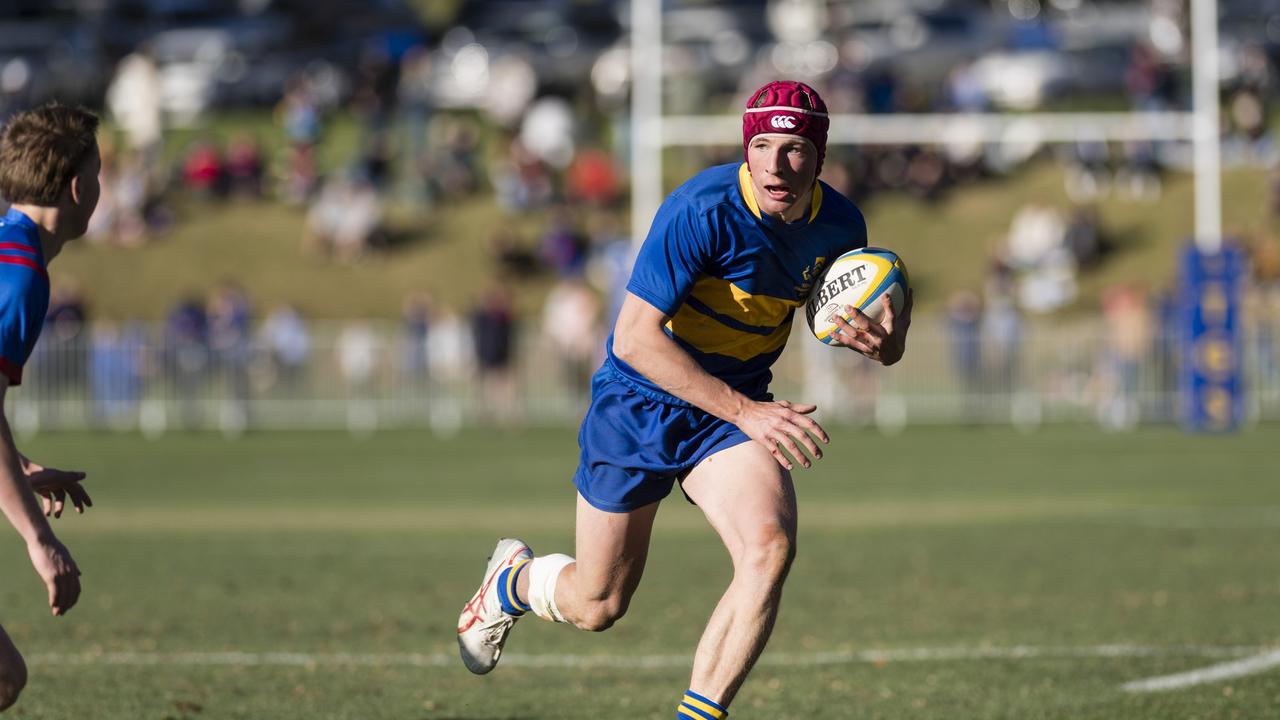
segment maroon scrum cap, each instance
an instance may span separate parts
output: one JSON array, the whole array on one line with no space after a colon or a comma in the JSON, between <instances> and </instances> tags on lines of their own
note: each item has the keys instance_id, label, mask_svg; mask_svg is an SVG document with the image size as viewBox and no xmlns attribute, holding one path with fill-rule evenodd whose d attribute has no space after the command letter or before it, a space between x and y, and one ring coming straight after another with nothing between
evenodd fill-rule
<instances>
[{"instance_id":1,"label":"maroon scrum cap","mask_svg":"<svg viewBox=\"0 0 1280 720\"><path fill-rule=\"evenodd\" d=\"M800 136L810 141L817 150L817 173L820 174L825 153L829 123L826 105L816 91L807 84L796 81L773 81L760 88L748 102L743 118L743 134L744 152L754 136L762 134L784 134Z\"/></svg>"}]
</instances>

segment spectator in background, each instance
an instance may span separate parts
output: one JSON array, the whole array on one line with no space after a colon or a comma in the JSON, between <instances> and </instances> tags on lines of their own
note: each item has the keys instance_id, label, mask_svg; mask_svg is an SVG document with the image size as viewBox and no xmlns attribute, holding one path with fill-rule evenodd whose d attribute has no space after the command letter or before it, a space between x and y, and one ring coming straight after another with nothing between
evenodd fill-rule
<instances>
[{"instance_id":1,"label":"spectator in background","mask_svg":"<svg viewBox=\"0 0 1280 720\"><path fill-rule=\"evenodd\" d=\"M1022 324L1015 296L1013 277L1008 267L997 261L992 266L985 284L981 327L983 372L990 393L1011 397L1017 386Z\"/></svg>"},{"instance_id":2,"label":"spectator in background","mask_svg":"<svg viewBox=\"0 0 1280 720\"><path fill-rule=\"evenodd\" d=\"M586 239L578 229L571 210L566 206L559 206L553 214L549 226L540 243L540 253L543 263L561 277L579 274L585 262L587 246Z\"/></svg>"},{"instance_id":3,"label":"spectator in background","mask_svg":"<svg viewBox=\"0 0 1280 720\"><path fill-rule=\"evenodd\" d=\"M138 157L144 180L150 185L158 166L163 135L160 75L149 48L144 45L122 58L116 67L115 75L107 91L106 104L115 123L123 130L127 150Z\"/></svg>"},{"instance_id":4,"label":"spectator in background","mask_svg":"<svg viewBox=\"0 0 1280 720\"><path fill-rule=\"evenodd\" d=\"M596 295L580 277L571 276L560 279L549 293L543 306L542 335L552 354L557 359L566 388L575 396L585 397L591 375L600 361L596 354L604 339L600 326L600 302Z\"/></svg>"},{"instance_id":5,"label":"spectator in background","mask_svg":"<svg viewBox=\"0 0 1280 720\"><path fill-rule=\"evenodd\" d=\"M187 427L197 427L200 417L199 397L210 363L208 341L208 323L203 304L191 298L181 301L171 310L166 322L166 339L164 344L167 354L163 360L168 370L166 374L174 380L180 406L181 422Z\"/></svg>"},{"instance_id":6,"label":"spectator in background","mask_svg":"<svg viewBox=\"0 0 1280 720\"><path fill-rule=\"evenodd\" d=\"M384 211L382 199L372 184L358 174L336 176L326 181L322 190L309 209L304 226L303 244L305 249L311 252L349 262L363 256L368 250L386 244L381 229Z\"/></svg>"},{"instance_id":7,"label":"spectator in background","mask_svg":"<svg viewBox=\"0 0 1280 720\"><path fill-rule=\"evenodd\" d=\"M505 285L494 283L487 288L472 313L471 324L482 395L481 412L488 420L501 426L510 426L520 423L519 397L514 364L516 319L513 298Z\"/></svg>"},{"instance_id":8,"label":"spectator in background","mask_svg":"<svg viewBox=\"0 0 1280 720\"><path fill-rule=\"evenodd\" d=\"M279 386L286 396L297 397L304 382L311 353L312 342L306 323L296 308L287 304L276 306L268 315L259 330L259 339L266 356L274 383Z\"/></svg>"},{"instance_id":9,"label":"spectator in background","mask_svg":"<svg viewBox=\"0 0 1280 720\"><path fill-rule=\"evenodd\" d=\"M987 111L990 107L990 101L981 79L975 71L972 62L962 62L951 70L947 77L945 92L947 109L961 113L977 113Z\"/></svg>"},{"instance_id":10,"label":"spectator in background","mask_svg":"<svg viewBox=\"0 0 1280 720\"><path fill-rule=\"evenodd\" d=\"M226 432L237 434L247 428L250 420L250 381L249 374L252 357L251 328L251 310L248 297L238 285L225 280L214 290L209 299L207 314L209 344L216 368L225 381L224 395L225 399L219 418L219 426Z\"/></svg>"},{"instance_id":11,"label":"spectator in background","mask_svg":"<svg viewBox=\"0 0 1280 720\"><path fill-rule=\"evenodd\" d=\"M1257 91L1251 88L1241 88L1234 92L1229 100L1227 117L1232 133L1232 139L1242 160L1257 162L1269 159L1272 149L1272 145L1268 131L1268 115L1264 97Z\"/></svg>"},{"instance_id":12,"label":"spectator in background","mask_svg":"<svg viewBox=\"0 0 1280 720\"><path fill-rule=\"evenodd\" d=\"M397 102L401 118L403 156L405 161L402 177L406 198L412 202L425 204L431 201L428 135L434 109L432 94L432 62L430 52L424 46L414 46L402 56L397 91Z\"/></svg>"},{"instance_id":13,"label":"spectator in background","mask_svg":"<svg viewBox=\"0 0 1280 720\"><path fill-rule=\"evenodd\" d=\"M591 253L588 259L586 277L594 288L605 301L603 309L602 324L607 331L612 329L627 293L626 286L634 260L634 249L630 240L622 231L618 217L612 214L598 215L595 228L592 234Z\"/></svg>"},{"instance_id":14,"label":"spectator in background","mask_svg":"<svg viewBox=\"0 0 1280 720\"><path fill-rule=\"evenodd\" d=\"M893 72L886 66L869 71L866 75L864 103L868 113L875 114L884 114L897 112L899 108L899 83Z\"/></svg>"},{"instance_id":15,"label":"spectator in background","mask_svg":"<svg viewBox=\"0 0 1280 720\"><path fill-rule=\"evenodd\" d=\"M437 185L438 193L441 197L452 198L466 197L475 193L480 187L480 175L478 155L479 143L477 130L473 122L456 118L444 125L442 139L437 157L431 173Z\"/></svg>"},{"instance_id":16,"label":"spectator in background","mask_svg":"<svg viewBox=\"0 0 1280 720\"><path fill-rule=\"evenodd\" d=\"M1227 119L1232 130L1234 144L1238 146L1242 160L1258 163L1272 163L1276 158L1275 144L1269 130L1270 109L1268 105L1272 94L1272 86L1270 62L1264 49L1256 43L1249 43L1240 52L1238 78L1229 90L1227 106Z\"/></svg>"},{"instance_id":17,"label":"spectator in background","mask_svg":"<svg viewBox=\"0 0 1280 720\"><path fill-rule=\"evenodd\" d=\"M970 402L982 391L982 325L983 311L980 297L974 292L965 290L954 293L947 302L947 323L952 365L961 383L962 395L968 403L964 409L964 415L973 418L975 411Z\"/></svg>"},{"instance_id":18,"label":"spectator in background","mask_svg":"<svg viewBox=\"0 0 1280 720\"><path fill-rule=\"evenodd\" d=\"M53 289L45 319L44 331L42 336L44 351L56 359L58 379L74 388L81 387L85 378L88 326L88 309L79 284L74 278L66 277Z\"/></svg>"},{"instance_id":19,"label":"spectator in background","mask_svg":"<svg viewBox=\"0 0 1280 720\"><path fill-rule=\"evenodd\" d=\"M1157 154L1157 145L1150 141L1129 141L1124 144L1124 160L1116 175L1116 183L1130 198L1145 201L1157 201L1162 193L1161 166Z\"/></svg>"},{"instance_id":20,"label":"spectator in background","mask_svg":"<svg viewBox=\"0 0 1280 720\"><path fill-rule=\"evenodd\" d=\"M61 400L68 393L79 396L85 383L88 344L87 309L77 281L71 277L62 277L52 289L44 320L42 334L29 359L29 383L32 396L41 401L50 421L56 425L62 410Z\"/></svg>"},{"instance_id":21,"label":"spectator in background","mask_svg":"<svg viewBox=\"0 0 1280 720\"><path fill-rule=\"evenodd\" d=\"M1139 393L1142 367L1151 349L1152 321L1145 292L1133 286L1116 286L1107 290L1102 297L1102 310L1106 334L1106 345L1103 352L1103 379L1099 395L1098 418L1102 427L1113 430L1131 430L1139 423L1141 412Z\"/></svg>"},{"instance_id":22,"label":"spectator in background","mask_svg":"<svg viewBox=\"0 0 1280 720\"><path fill-rule=\"evenodd\" d=\"M323 118L319 103L312 88L310 79L304 73L298 73L287 82L284 95L277 109L277 114L284 130L289 147L287 161L283 196L289 203L302 204L310 198L318 181L316 158L316 149L323 133Z\"/></svg>"},{"instance_id":23,"label":"spectator in background","mask_svg":"<svg viewBox=\"0 0 1280 720\"><path fill-rule=\"evenodd\" d=\"M1100 138L1079 140L1068 147L1067 171L1065 175L1065 188L1069 197L1075 202L1091 202L1109 193L1112 182L1110 167L1110 152L1106 141Z\"/></svg>"},{"instance_id":24,"label":"spectator in background","mask_svg":"<svg viewBox=\"0 0 1280 720\"><path fill-rule=\"evenodd\" d=\"M378 365L379 345L373 329L367 322L350 322L342 328L336 342L336 350L338 365L347 389L347 425L353 433L363 433L373 430L377 423L375 378Z\"/></svg>"},{"instance_id":25,"label":"spectator in background","mask_svg":"<svg viewBox=\"0 0 1280 720\"><path fill-rule=\"evenodd\" d=\"M90 219L85 238L93 244L114 242L114 227L117 221L117 177L119 160L115 145L109 134L102 136L99 141L101 163L99 173L100 196L98 206Z\"/></svg>"},{"instance_id":26,"label":"spectator in background","mask_svg":"<svg viewBox=\"0 0 1280 720\"><path fill-rule=\"evenodd\" d=\"M607 207L614 205L621 196L621 183L612 157L607 153L597 148L589 147L581 150L576 154L566 173L566 182L569 200Z\"/></svg>"},{"instance_id":27,"label":"spectator in background","mask_svg":"<svg viewBox=\"0 0 1280 720\"><path fill-rule=\"evenodd\" d=\"M539 158L527 149L518 137L512 136L507 143L505 152L491 172L497 201L500 207L509 213L520 213L544 207L553 197L553 186L549 171Z\"/></svg>"},{"instance_id":28,"label":"spectator in background","mask_svg":"<svg viewBox=\"0 0 1280 720\"><path fill-rule=\"evenodd\" d=\"M476 346L468 321L451 308L443 307L433 317L427 349L428 373L432 387L430 409L430 421L433 431L440 434L450 434L456 431L464 419L464 409L474 407L466 391L476 372L475 352Z\"/></svg>"},{"instance_id":29,"label":"spectator in background","mask_svg":"<svg viewBox=\"0 0 1280 720\"><path fill-rule=\"evenodd\" d=\"M938 199L943 192L947 176L946 164L942 156L933 147L923 147L910 154L906 171L906 190L908 194L922 201L933 201Z\"/></svg>"},{"instance_id":30,"label":"spectator in background","mask_svg":"<svg viewBox=\"0 0 1280 720\"><path fill-rule=\"evenodd\" d=\"M1262 392L1269 392L1274 396L1280 396L1280 347L1276 346L1280 338L1280 243L1274 236L1265 235L1251 247L1250 262L1253 278L1247 290L1248 308L1255 331L1253 335L1256 348L1258 379Z\"/></svg>"},{"instance_id":31,"label":"spectator in background","mask_svg":"<svg viewBox=\"0 0 1280 720\"><path fill-rule=\"evenodd\" d=\"M90 345L89 377L91 390L93 423L113 427L130 427L137 419L142 395L145 364L146 338L141 323L129 322L122 325L106 320L94 323Z\"/></svg>"},{"instance_id":32,"label":"spectator in background","mask_svg":"<svg viewBox=\"0 0 1280 720\"><path fill-rule=\"evenodd\" d=\"M412 291L404 297L401 312L401 368L403 376L415 396L422 396L426 388L429 368L428 357L428 347L433 309L433 305L430 295L422 291Z\"/></svg>"},{"instance_id":33,"label":"spectator in background","mask_svg":"<svg viewBox=\"0 0 1280 720\"><path fill-rule=\"evenodd\" d=\"M114 238L117 245L130 248L142 247L150 237L151 231L148 212L151 202L146 166L141 155L135 152L127 152L122 159L115 181L114 191L116 219Z\"/></svg>"},{"instance_id":34,"label":"spectator in background","mask_svg":"<svg viewBox=\"0 0 1280 720\"><path fill-rule=\"evenodd\" d=\"M1099 262L1103 249L1097 210L1092 206L1078 205L1072 209L1066 222L1063 243L1079 268L1093 267Z\"/></svg>"},{"instance_id":35,"label":"spectator in background","mask_svg":"<svg viewBox=\"0 0 1280 720\"><path fill-rule=\"evenodd\" d=\"M356 176L368 183L380 196L385 193L391 180L393 157L390 131L381 130L370 134L365 138L362 151L356 162Z\"/></svg>"},{"instance_id":36,"label":"spectator in background","mask_svg":"<svg viewBox=\"0 0 1280 720\"><path fill-rule=\"evenodd\" d=\"M1032 202L1021 208L1015 216L1003 246L1002 263L1018 274L1018 297L1020 306L1033 312L1050 312L1074 300L1076 293L1076 261L1066 243L1066 224L1060 212L1045 202Z\"/></svg>"},{"instance_id":37,"label":"spectator in background","mask_svg":"<svg viewBox=\"0 0 1280 720\"><path fill-rule=\"evenodd\" d=\"M186 190L205 200L225 198L227 187L225 165L220 148L211 138L206 137L193 144L183 161L182 172L183 184Z\"/></svg>"},{"instance_id":38,"label":"spectator in background","mask_svg":"<svg viewBox=\"0 0 1280 720\"><path fill-rule=\"evenodd\" d=\"M231 139L227 148L225 164L225 174L228 191L233 196L259 200L263 195L265 166L264 153L257 139L249 133L237 133Z\"/></svg>"},{"instance_id":39,"label":"spectator in background","mask_svg":"<svg viewBox=\"0 0 1280 720\"><path fill-rule=\"evenodd\" d=\"M1153 337L1153 354L1157 364L1153 380L1157 390L1156 397L1158 402L1154 409L1158 417L1168 420L1175 419L1181 410L1177 407L1180 380L1178 376L1181 359L1181 336L1183 315L1178 291L1170 286L1153 295L1152 303Z\"/></svg>"},{"instance_id":40,"label":"spectator in background","mask_svg":"<svg viewBox=\"0 0 1280 720\"><path fill-rule=\"evenodd\" d=\"M395 105L399 80L397 65L380 43L368 43L360 54L355 79L351 107L356 117L360 120L365 141L371 137L381 135L388 129Z\"/></svg>"},{"instance_id":41,"label":"spectator in background","mask_svg":"<svg viewBox=\"0 0 1280 720\"><path fill-rule=\"evenodd\" d=\"M102 190L98 208L91 219L87 234L90 241L126 247L136 247L142 245L148 237L149 231L146 214L148 200L145 170L137 152L129 150L120 155L108 140L101 144L102 158L99 180Z\"/></svg>"},{"instance_id":42,"label":"spectator in background","mask_svg":"<svg viewBox=\"0 0 1280 720\"><path fill-rule=\"evenodd\" d=\"M1160 60L1157 51L1145 42L1134 43L1130 51L1129 63L1125 71L1125 87L1133 109L1143 111L1160 111L1168 109L1175 99L1177 81L1174 72Z\"/></svg>"}]
</instances>

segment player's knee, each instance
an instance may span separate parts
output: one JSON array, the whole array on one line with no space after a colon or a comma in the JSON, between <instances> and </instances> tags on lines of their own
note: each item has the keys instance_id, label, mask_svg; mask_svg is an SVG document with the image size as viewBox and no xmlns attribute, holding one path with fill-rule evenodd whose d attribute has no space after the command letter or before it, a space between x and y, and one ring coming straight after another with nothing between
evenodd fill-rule
<instances>
[{"instance_id":1,"label":"player's knee","mask_svg":"<svg viewBox=\"0 0 1280 720\"><path fill-rule=\"evenodd\" d=\"M629 600L621 595L611 595L606 597L588 602L585 606L576 625L581 629L594 632L601 632L607 630L626 613Z\"/></svg>"},{"instance_id":2,"label":"player's knee","mask_svg":"<svg viewBox=\"0 0 1280 720\"><path fill-rule=\"evenodd\" d=\"M15 653L0 661L0 711L6 710L16 702L27 682L28 677L27 668L21 656Z\"/></svg>"},{"instance_id":3,"label":"player's knee","mask_svg":"<svg viewBox=\"0 0 1280 720\"><path fill-rule=\"evenodd\" d=\"M779 584L785 578L796 555L796 544L794 536L780 526L761 530L746 547L740 564L747 577L753 578L762 584L770 587Z\"/></svg>"}]
</instances>

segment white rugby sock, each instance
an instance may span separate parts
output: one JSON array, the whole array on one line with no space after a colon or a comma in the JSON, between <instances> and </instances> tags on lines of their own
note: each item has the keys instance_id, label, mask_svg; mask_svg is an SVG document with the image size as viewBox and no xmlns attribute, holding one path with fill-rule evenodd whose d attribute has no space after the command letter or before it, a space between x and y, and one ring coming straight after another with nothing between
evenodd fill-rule
<instances>
[{"instance_id":1,"label":"white rugby sock","mask_svg":"<svg viewBox=\"0 0 1280 720\"><path fill-rule=\"evenodd\" d=\"M558 579L564 568L575 562L573 557L562 554L553 554L534 558L526 569L529 574L529 590L527 600L533 611L538 616L549 621L563 623L567 622L560 613L555 602L555 590Z\"/></svg>"}]
</instances>

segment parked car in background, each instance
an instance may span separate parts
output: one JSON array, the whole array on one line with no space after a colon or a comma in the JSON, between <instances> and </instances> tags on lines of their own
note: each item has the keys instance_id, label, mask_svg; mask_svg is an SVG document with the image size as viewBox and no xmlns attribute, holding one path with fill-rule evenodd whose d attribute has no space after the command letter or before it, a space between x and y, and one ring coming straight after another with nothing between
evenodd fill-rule
<instances>
[{"instance_id":1,"label":"parked car in background","mask_svg":"<svg viewBox=\"0 0 1280 720\"><path fill-rule=\"evenodd\" d=\"M874 71L890 70L901 80L909 84L937 87L953 68L998 46L1001 39L1002 24L989 12L966 6L943 6L938 9L913 9L888 5L847 4L833 11L832 34L840 40L843 55L857 66Z\"/></svg>"},{"instance_id":2,"label":"parked car in background","mask_svg":"<svg viewBox=\"0 0 1280 720\"><path fill-rule=\"evenodd\" d=\"M0 107L16 103L30 105L53 99L95 105L100 103L109 79L110 64L104 62L103 53L95 35L82 24L63 19L6 19L0 15Z\"/></svg>"}]
</instances>

